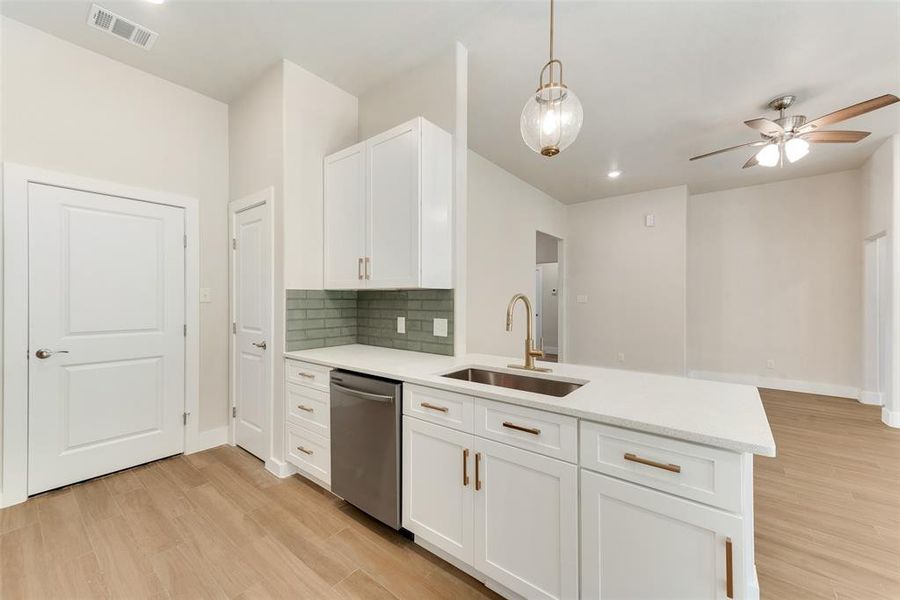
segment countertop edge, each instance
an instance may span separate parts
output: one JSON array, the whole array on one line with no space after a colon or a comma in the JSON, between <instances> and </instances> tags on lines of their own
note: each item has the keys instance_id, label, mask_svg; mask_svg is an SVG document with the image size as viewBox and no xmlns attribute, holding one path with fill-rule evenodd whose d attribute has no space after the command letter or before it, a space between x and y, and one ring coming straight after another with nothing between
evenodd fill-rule
<instances>
[{"instance_id":1,"label":"countertop edge","mask_svg":"<svg viewBox=\"0 0 900 600\"><path fill-rule=\"evenodd\" d=\"M588 421L602 423L704 445L739 453L747 453L767 457L777 456L773 438L771 446L739 441L676 428L669 428L660 425L566 407L548 405L546 401L532 400L526 397L516 397L479 389L477 396L496 401L578 418ZM425 376L408 373L366 367L337 360L327 360L289 351L284 353L284 358L302 361L327 367L350 370L379 377L399 380L408 383L469 395L473 395L474 390L452 380L441 380L432 375ZM434 355L435 362L449 357ZM429 357L422 357L423 364L427 364Z\"/></svg>"}]
</instances>

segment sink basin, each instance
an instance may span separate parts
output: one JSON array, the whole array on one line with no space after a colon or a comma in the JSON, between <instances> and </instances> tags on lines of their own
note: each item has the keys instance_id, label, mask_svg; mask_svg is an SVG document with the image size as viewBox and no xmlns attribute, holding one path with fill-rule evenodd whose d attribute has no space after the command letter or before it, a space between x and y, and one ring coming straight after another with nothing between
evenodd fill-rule
<instances>
[{"instance_id":1,"label":"sink basin","mask_svg":"<svg viewBox=\"0 0 900 600\"><path fill-rule=\"evenodd\" d=\"M469 368L442 375L444 377L519 390L558 397L563 397L583 386L583 384L566 381L522 375L476 368Z\"/></svg>"}]
</instances>

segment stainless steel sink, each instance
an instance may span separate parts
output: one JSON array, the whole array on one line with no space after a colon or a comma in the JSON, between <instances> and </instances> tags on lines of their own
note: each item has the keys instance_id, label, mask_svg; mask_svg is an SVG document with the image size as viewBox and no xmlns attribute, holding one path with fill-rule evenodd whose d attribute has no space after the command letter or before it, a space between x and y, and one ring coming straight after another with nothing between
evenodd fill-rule
<instances>
[{"instance_id":1,"label":"stainless steel sink","mask_svg":"<svg viewBox=\"0 0 900 600\"><path fill-rule=\"evenodd\" d=\"M529 376L476 368L468 368L443 375L443 377L514 389L557 397L563 397L583 386L583 384L553 379L533 377Z\"/></svg>"}]
</instances>

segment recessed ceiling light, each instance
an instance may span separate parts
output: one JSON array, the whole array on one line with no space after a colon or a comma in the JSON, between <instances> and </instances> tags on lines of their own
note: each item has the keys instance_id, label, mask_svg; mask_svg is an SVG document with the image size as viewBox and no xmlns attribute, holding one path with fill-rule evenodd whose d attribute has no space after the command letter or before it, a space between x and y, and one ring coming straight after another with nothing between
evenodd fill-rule
<instances>
[{"instance_id":1,"label":"recessed ceiling light","mask_svg":"<svg viewBox=\"0 0 900 600\"><path fill-rule=\"evenodd\" d=\"M622 171L618 170L612 170L608 172L608 177L612 179L618 178L622 173Z\"/></svg>"}]
</instances>

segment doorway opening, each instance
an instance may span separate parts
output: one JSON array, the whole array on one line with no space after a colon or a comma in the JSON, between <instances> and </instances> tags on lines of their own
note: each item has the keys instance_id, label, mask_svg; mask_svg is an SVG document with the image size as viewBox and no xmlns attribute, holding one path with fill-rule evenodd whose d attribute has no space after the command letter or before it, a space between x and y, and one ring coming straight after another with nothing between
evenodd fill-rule
<instances>
[{"instance_id":1,"label":"doorway opening","mask_svg":"<svg viewBox=\"0 0 900 600\"><path fill-rule=\"evenodd\" d=\"M564 308L563 245L563 239L536 230L535 283L534 296L535 328L538 339L544 350L546 361L559 362L564 355Z\"/></svg>"},{"instance_id":2,"label":"doorway opening","mask_svg":"<svg viewBox=\"0 0 900 600\"><path fill-rule=\"evenodd\" d=\"M864 312L863 335L863 384L859 399L864 404L883 405L889 372L888 354L890 330L888 309L890 300L888 254L886 246L886 238L883 234L866 240L864 247Z\"/></svg>"}]
</instances>

